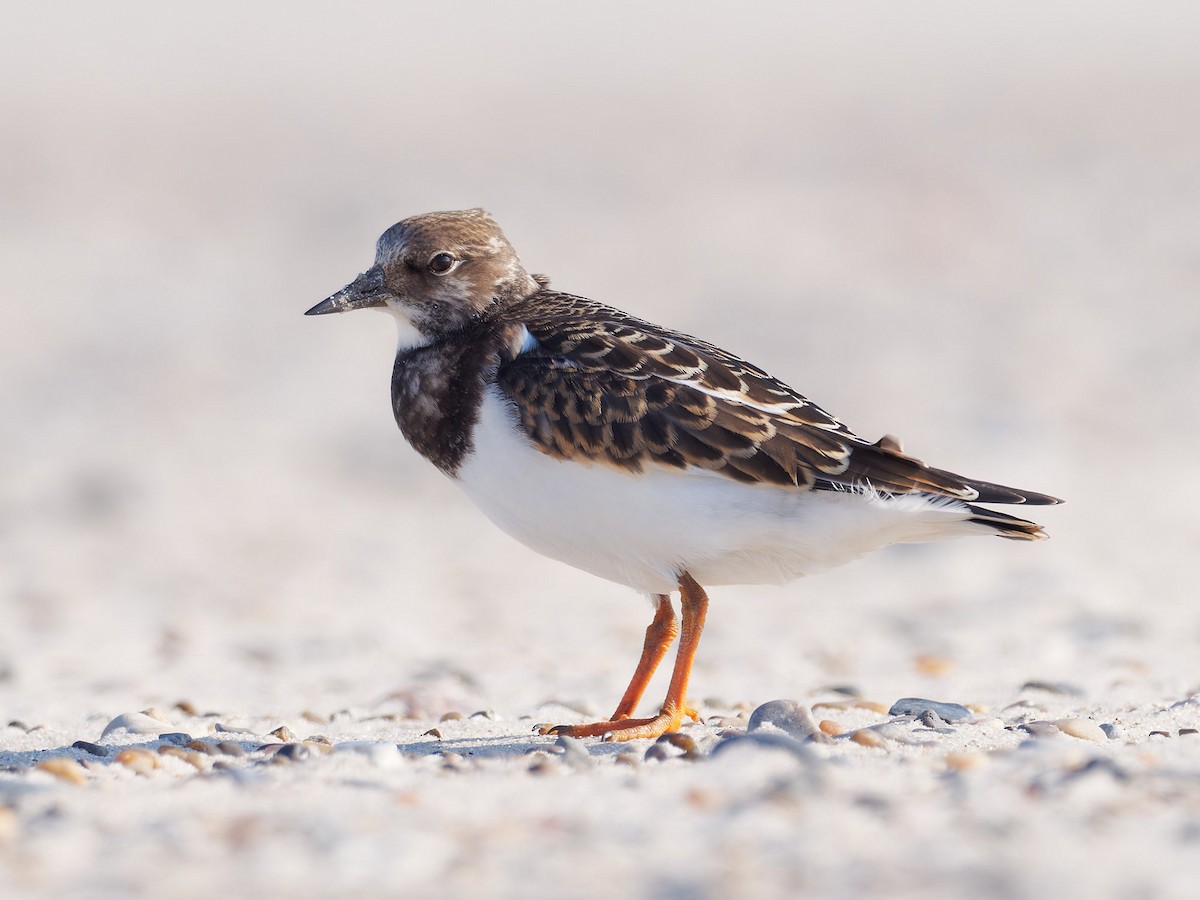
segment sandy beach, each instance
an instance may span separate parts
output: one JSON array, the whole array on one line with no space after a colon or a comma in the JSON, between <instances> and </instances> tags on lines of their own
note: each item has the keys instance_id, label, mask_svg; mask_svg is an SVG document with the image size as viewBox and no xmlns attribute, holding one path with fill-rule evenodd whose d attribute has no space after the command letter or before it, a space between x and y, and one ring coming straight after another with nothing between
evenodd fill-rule
<instances>
[{"instance_id":1,"label":"sandy beach","mask_svg":"<svg viewBox=\"0 0 1200 900\"><path fill-rule=\"evenodd\" d=\"M5 6L0 74L0 291L0 897L586 897L1192 898L1200 876L1200 603L1193 574L1200 510L1200 16L1191 4L854 5L564 4L314 4ZM1062 496L1066 505L1029 511L1053 537L1036 545L987 539L891 548L838 570L781 587L717 587L691 684L703 720L671 741L618 744L538 736L535 725L606 716L631 674L652 609L643 596L534 555L494 527L398 434L387 397L395 328L380 315L304 318L302 312L368 267L380 231L415 212L485 206L534 270L555 285L729 347L798 388L868 438L897 433L910 453L956 472ZM642 706L650 713L667 687L661 672Z\"/></svg>"}]
</instances>

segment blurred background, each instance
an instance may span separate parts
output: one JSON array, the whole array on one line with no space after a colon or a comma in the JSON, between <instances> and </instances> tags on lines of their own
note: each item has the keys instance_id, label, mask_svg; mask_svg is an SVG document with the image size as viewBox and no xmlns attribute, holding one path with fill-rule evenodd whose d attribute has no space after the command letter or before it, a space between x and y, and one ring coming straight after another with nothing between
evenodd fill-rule
<instances>
[{"instance_id":1,"label":"blurred background","mask_svg":"<svg viewBox=\"0 0 1200 900\"><path fill-rule=\"evenodd\" d=\"M650 608L629 591L537 557L503 535L404 443L389 415L393 328L381 315L308 320L300 314L370 264L377 234L398 219L428 210L483 206L495 215L531 270L550 274L553 284L720 343L778 374L869 438L895 432L911 453L956 471L1066 497L1067 506L1033 511L1054 539L1036 547L989 540L894 550L791 587L718 589L693 683L698 695L757 702L847 680L891 698L938 689L966 700L1001 700L1016 688L999 664L1114 691L1132 679L1168 692L1195 688L1200 615L1190 568L1200 536L1200 372L1200 18L1194 4L722 4L400 3L121 4L4 4L0 102L0 699L6 718L76 717L189 699L204 707L290 713L315 705L372 707L393 694L431 713L470 702L516 717L553 698L605 711L631 672Z\"/></svg>"}]
</instances>

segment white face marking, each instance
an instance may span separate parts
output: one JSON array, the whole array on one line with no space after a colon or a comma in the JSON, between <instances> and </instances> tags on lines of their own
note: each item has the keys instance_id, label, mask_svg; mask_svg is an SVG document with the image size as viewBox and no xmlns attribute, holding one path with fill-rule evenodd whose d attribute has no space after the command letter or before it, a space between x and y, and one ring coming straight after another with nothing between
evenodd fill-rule
<instances>
[{"instance_id":1,"label":"white face marking","mask_svg":"<svg viewBox=\"0 0 1200 900\"><path fill-rule=\"evenodd\" d=\"M392 315L397 325L398 332L397 353L401 353L429 345L433 340L419 331L413 323L410 315L407 310L388 302L387 306L382 309Z\"/></svg>"}]
</instances>

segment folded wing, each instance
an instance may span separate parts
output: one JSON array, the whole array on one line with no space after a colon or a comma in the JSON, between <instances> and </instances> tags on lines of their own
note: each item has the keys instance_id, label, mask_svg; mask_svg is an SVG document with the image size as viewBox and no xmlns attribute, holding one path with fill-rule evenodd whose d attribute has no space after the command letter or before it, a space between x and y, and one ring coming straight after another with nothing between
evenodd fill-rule
<instances>
[{"instance_id":1,"label":"folded wing","mask_svg":"<svg viewBox=\"0 0 1200 900\"><path fill-rule=\"evenodd\" d=\"M986 503L1056 504L1056 498L963 477L928 466L900 451L898 443L889 436L873 444L854 434L833 416L769 374L728 352L687 335L672 332L585 299L543 290L519 313L532 339L499 366L495 380L514 401L524 430L541 450L558 458L587 460L637 471L651 465L705 469L739 481L826 490L865 488L892 493L918 492Z\"/></svg>"}]
</instances>

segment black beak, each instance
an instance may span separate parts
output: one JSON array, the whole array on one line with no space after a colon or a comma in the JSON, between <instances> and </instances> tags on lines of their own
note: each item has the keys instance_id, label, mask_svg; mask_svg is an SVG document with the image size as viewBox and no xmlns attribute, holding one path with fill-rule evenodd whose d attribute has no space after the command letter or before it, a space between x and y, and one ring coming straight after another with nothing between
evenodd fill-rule
<instances>
[{"instance_id":1,"label":"black beak","mask_svg":"<svg viewBox=\"0 0 1200 900\"><path fill-rule=\"evenodd\" d=\"M382 270L377 265L357 277L353 282L306 311L307 316L344 312L356 309L385 306L385 300L390 295L384 284Z\"/></svg>"}]
</instances>

